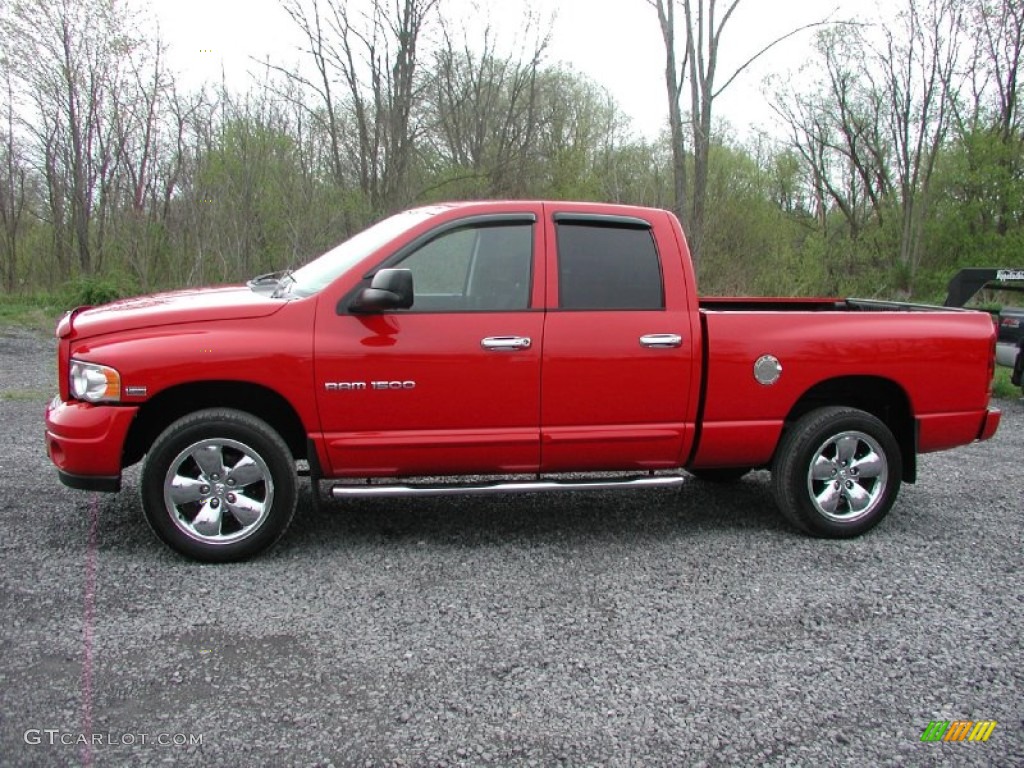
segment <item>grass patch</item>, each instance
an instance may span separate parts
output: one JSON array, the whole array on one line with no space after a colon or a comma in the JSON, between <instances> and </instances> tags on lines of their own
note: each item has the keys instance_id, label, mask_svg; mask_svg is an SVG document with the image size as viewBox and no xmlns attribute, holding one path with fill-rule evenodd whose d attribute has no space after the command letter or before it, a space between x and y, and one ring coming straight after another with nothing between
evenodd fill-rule
<instances>
[{"instance_id":1,"label":"grass patch","mask_svg":"<svg viewBox=\"0 0 1024 768\"><path fill-rule=\"evenodd\" d=\"M44 402L48 400L53 396L53 392L48 392L41 390L27 389L0 390L0 400L19 402L28 402L37 401Z\"/></svg>"},{"instance_id":2,"label":"grass patch","mask_svg":"<svg viewBox=\"0 0 1024 768\"><path fill-rule=\"evenodd\" d=\"M12 326L52 333L59 319L65 311L81 306L98 306L134 294L134 288L125 281L112 278L98 278L92 277L75 279L50 292L0 294L0 326Z\"/></svg>"},{"instance_id":3,"label":"grass patch","mask_svg":"<svg viewBox=\"0 0 1024 768\"><path fill-rule=\"evenodd\" d=\"M47 294L38 294L34 295L0 295L0 326L10 326L41 331L53 334L57 321L66 309L65 302L58 296Z\"/></svg>"},{"instance_id":4,"label":"grass patch","mask_svg":"<svg viewBox=\"0 0 1024 768\"><path fill-rule=\"evenodd\" d=\"M1009 367L997 366L993 380L993 396L1005 399L1014 399L1021 396L1022 392L1020 387L1013 385L1011 381L1012 370Z\"/></svg>"}]
</instances>

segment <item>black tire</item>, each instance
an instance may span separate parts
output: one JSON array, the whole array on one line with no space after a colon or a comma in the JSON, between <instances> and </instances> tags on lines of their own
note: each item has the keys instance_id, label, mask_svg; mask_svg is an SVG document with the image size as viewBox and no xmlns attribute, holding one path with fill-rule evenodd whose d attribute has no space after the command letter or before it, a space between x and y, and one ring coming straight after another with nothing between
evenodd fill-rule
<instances>
[{"instance_id":1,"label":"black tire","mask_svg":"<svg viewBox=\"0 0 1024 768\"><path fill-rule=\"evenodd\" d=\"M197 411L174 422L155 440L146 458L141 477L141 496L145 517L158 537L177 552L198 561L223 562L246 559L271 547L284 533L295 514L297 481L293 458L282 438L268 424L246 412L220 408Z\"/></svg>"},{"instance_id":2,"label":"black tire","mask_svg":"<svg viewBox=\"0 0 1024 768\"><path fill-rule=\"evenodd\" d=\"M730 483L735 482L747 475L750 471L749 467L729 467L725 468L693 469L686 471L700 481L714 483Z\"/></svg>"},{"instance_id":3,"label":"black tire","mask_svg":"<svg viewBox=\"0 0 1024 768\"><path fill-rule=\"evenodd\" d=\"M1017 354L1015 359L1011 377L1011 383L1022 388L1022 394L1024 394L1024 338L1022 338L1018 344Z\"/></svg>"},{"instance_id":4,"label":"black tire","mask_svg":"<svg viewBox=\"0 0 1024 768\"><path fill-rule=\"evenodd\" d=\"M772 473L772 483L775 500L784 517L796 527L812 535L827 538L847 538L861 535L879 523L888 512L897 497L902 477L902 456L897 442L887 426L871 414L849 407L825 407L808 413L787 429L778 447Z\"/></svg>"}]
</instances>

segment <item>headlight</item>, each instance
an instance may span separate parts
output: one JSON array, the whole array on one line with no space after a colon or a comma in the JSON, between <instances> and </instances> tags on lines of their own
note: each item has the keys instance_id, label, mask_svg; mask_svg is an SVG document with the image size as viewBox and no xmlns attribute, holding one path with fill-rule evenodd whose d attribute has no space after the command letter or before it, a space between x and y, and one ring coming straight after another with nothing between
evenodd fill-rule
<instances>
[{"instance_id":1,"label":"headlight","mask_svg":"<svg viewBox=\"0 0 1024 768\"><path fill-rule=\"evenodd\" d=\"M121 391L120 376L116 370L107 366L72 360L70 367L70 392L76 398L90 402L115 402L120 400Z\"/></svg>"}]
</instances>

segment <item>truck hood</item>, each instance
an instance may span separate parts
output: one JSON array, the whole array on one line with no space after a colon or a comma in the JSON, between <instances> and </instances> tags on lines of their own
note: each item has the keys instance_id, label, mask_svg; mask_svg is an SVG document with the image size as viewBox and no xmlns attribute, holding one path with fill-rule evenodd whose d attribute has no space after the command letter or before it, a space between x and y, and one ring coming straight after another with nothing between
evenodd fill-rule
<instances>
[{"instance_id":1,"label":"truck hood","mask_svg":"<svg viewBox=\"0 0 1024 768\"><path fill-rule=\"evenodd\" d=\"M142 296L117 301L97 307L76 309L71 313L66 335L72 335L76 338L92 337L108 333L175 324L256 318L267 316L279 310L286 302L257 293L243 285L212 288L188 289Z\"/></svg>"}]
</instances>

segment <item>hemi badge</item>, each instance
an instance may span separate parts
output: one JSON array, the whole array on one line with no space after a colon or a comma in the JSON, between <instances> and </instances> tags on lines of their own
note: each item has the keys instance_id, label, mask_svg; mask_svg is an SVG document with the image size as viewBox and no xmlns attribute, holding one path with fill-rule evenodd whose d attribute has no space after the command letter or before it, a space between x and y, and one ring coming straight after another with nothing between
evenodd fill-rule
<instances>
[{"instance_id":1,"label":"hemi badge","mask_svg":"<svg viewBox=\"0 0 1024 768\"><path fill-rule=\"evenodd\" d=\"M126 395L132 397L145 397L148 391L146 386L127 386L125 390Z\"/></svg>"}]
</instances>

